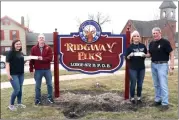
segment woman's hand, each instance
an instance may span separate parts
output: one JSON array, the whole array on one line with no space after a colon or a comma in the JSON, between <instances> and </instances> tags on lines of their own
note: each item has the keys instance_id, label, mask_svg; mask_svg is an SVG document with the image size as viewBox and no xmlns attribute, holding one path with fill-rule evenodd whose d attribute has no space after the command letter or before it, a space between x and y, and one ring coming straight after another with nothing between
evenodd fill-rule
<instances>
[{"instance_id":1,"label":"woman's hand","mask_svg":"<svg viewBox=\"0 0 179 120\"><path fill-rule=\"evenodd\" d=\"M8 62L6 62L6 69L8 80L13 80L11 75L10 74L10 66Z\"/></svg>"},{"instance_id":2,"label":"woman's hand","mask_svg":"<svg viewBox=\"0 0 179 120\"><path fill-rule=\"evenodd\" d=\"M146 59L147 58L150 58L151 57L150 53L149 53L145 54Z\"/></svg>"},{"instance_id":3,"label":"woman's hand","mask_svg":"<svg viewBox=\"0 0 179 120\"><path fill-rule=\"evenodd\" d=\"M11 80L13 80L11 75L9 73L8 78L9 82Z\"/></svg>"},{"instance_id":4,"label":"woman's hand","mask_svg":"<svg viewBox=\"0 0 179 120\"><path fill-rule=\"evenodd\" d=\"M134 54L132 51L127 57L127 59L131 59L129 58L135 55Z\"/></svg>"}]
</instances>

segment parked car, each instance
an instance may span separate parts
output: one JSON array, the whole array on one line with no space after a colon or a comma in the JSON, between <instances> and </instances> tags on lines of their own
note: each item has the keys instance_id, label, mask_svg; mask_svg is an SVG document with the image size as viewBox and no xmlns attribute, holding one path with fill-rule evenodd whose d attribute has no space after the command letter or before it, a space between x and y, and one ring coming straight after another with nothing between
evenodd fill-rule
<instances>
[{"instance_id":1,"label":"parked car","mask_svg":"<svg viewBox=\"0 0 179 120\"><path fill-rule=\"evenodd\" d=\"M0 55L0 69L4 69L6 66L6 62L5 64L6 60L6 56L2 55Z\"/></svg>"}]
</instances>

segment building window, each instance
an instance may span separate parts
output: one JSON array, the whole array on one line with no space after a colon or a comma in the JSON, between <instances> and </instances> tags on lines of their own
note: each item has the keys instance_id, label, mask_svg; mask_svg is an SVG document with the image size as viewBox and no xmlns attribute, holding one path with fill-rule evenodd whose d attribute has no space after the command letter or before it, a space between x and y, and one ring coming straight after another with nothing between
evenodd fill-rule
<instances>
[{"instance_id":1,"label":"building window","mask_svg":"<svg viewBox=\"0 0 179 120\"><path fill-rule=\"evenodd\" d=\"M174 17L173 11L170 13L171 17Z\"/></svg>"},{"instance_id":2,"label":"building window","mask_svg":"<svg viewBox=\"0 0 179 120\"><path fill-rule=\"evenodd\" d=\"M4 51L9 51L11 48L12 47L5 47Z\"/></svg>"},{"instance_id":3,"label":"building window","mask_svg":"<svg viewBox=\"0 0 179 120\"><path fill-rule=\"evenodd\" d=\"M0 39L3 40L4 40L4 30L1 30L1 35Z\"/></svg>"},{"instance_id":4,"label":"building window","mask_svg":"<svg viewBox=\"0 0 179 120\"><path fill-rule=\"evenodd\" d=\"M166 15L166 11L163 12L163 16L165 19Z\"/></svg>"},{"instance_id":5,"label":"building window","mask_svg":"<svg viewBox=\"0 0 179 120\"><path fill-rule=\"evenodd\" d=\"M19 31L17 30L10 30L10 40L14 40L19 39Z\"/></svg>"}]
</instances>

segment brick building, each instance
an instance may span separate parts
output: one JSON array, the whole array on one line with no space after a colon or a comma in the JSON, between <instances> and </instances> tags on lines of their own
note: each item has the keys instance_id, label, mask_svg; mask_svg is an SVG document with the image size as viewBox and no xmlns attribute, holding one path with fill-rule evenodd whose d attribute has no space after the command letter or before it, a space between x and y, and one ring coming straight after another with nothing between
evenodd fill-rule
<instances>
[{"instance_id":1,"label":"brick building","mask_svg":"<svg viewBox=\"0 0 179 120\"><path fill-rule=\"evenodd\" d=\"M147 21L133 20L128 20L121 33L125 33L127 27L130 27L131 32L135 30L139 31L140 35L141 35L141 39L142 43L143 43L147 46L153 39L152 34L152 29L155 27L160 27L162 31L162 35L163 37L168 39L170 42L173 48L177 47L176 46L175 41L177 41L175 35L176 37L176 11L175 13L176 9L176 5L172 2L174 1L163 1L159 8L160 10L160 19L158 20Z\"/></svg>"}]
</instances>

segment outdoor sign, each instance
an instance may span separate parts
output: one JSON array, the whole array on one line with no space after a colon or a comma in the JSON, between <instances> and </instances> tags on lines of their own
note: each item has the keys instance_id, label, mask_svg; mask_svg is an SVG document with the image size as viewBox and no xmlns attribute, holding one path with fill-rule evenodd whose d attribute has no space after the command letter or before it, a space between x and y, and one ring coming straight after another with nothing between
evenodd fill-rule
<instances>
[{"instance_id":1,"label":"outdoor sign","mask_svg":"<svg viewBox=\"0 0 179 120\"><path fill-rule=\"evenodd\" d=\"M96 22L92 20L87 20L80 25L79 30L79 31L75 33L71 33L70 35L58 35L58 53L60 56L60 62L63 67L70 71L77 71L88 74L94 74L106 72L107 73L111 73L116 71L122 67L123 63L124 55L126 47L126 35L122 35L112 34L109 32L102 32L100 25Z\"/></svg>"}]
</instances>

